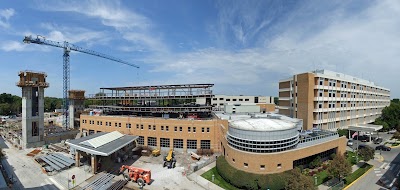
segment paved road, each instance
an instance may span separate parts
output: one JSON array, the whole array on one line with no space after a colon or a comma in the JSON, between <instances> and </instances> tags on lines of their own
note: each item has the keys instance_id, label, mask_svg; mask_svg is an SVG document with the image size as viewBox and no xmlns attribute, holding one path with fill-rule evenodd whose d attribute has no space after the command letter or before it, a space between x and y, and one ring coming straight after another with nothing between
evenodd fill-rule
<instances>
[{"instance_id":1,"label":"paved road","mask_svg":"<svg viewBox=\"0 0 400 190\"><path fill-rule=\"evenodd\" d=\"M21 189L54 190L59 190L53 183L47 175L43 174L38 166L31 157L26 156L26 152L22 150L17 150L14 148L10 148L8 143L3 142L5 141L0 136L0 146L6 153L6 158L1 160L1 161L7 172L9 176L7 177L13 178L14 182L13 189Z\"/></svg>"},{"instance_id":2,"label":"paved road","mask_svg":"<svg viewBox=\"0 0 400 190\"><path fill-rule=\"evenodd\" d=\"M361 179L352 185L348 190L381 190L390 188L394 185L397 178L399 178L400 170L400 147L391 149L391 151L382 151L381 154L383 156L384 160L381 162L374 160L368 162L374 166L373 170L367 174ZM392 135L386 134L379 134L383 138L383 142L390 139ZM365 143L359 142L359 144L365 144L374 148L378 146L370 142ZM354 149L357 145L357 141L355 141ZM376 151L376 154L380 154L380 151Z\"/></svg>"}]
</instances>

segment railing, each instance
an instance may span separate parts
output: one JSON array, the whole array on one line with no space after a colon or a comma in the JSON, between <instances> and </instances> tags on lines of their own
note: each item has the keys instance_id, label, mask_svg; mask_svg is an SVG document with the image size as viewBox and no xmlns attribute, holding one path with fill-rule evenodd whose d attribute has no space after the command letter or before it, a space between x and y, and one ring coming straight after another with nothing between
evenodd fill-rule
<instances>
[{"instance_id":1,"label":"railing","mask_svg":"<svg viewBox=\"0 0 400 190\"><path fill-rule=\"evenodd\" d=\"M325 142L331 140L333 140L339 137L338 133L336 132L327 132L327 134L323 134L313 137L308 137L304 139L303 140L302 138L297 146L297 148L309 147L308 146L317 144Z\"/></svg>"},{"instance_id":2,"label":"railing","mask_svg":"<svg viewBox=\"0 0 400 190\"><path fill-rule=\"evenodd\" d=\"M156 112L160 113L175 112L211 112L212 108L212 106L208 106L188 107L133 107L113 106L105 106L93 105L88 107L92 108L101 109L106 112L109 111L124 111L143 112Z\"/></svg>"}]
</instances>

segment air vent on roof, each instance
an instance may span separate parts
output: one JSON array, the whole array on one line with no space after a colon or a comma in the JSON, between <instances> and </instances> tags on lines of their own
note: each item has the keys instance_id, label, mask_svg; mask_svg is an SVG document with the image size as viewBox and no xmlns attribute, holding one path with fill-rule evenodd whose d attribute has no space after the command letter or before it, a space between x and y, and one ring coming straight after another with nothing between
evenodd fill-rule
<instances>
[{"instance_id":1,"label":"air vent on roof","mask_svg":"<svg viewBox=\"0 0 400 190\"><path fill-rule=\"evenodd\" d=\"M274 119L281 119L281 116L273 115L267 115L267 118Z\"/></svg>"}]
</instances>

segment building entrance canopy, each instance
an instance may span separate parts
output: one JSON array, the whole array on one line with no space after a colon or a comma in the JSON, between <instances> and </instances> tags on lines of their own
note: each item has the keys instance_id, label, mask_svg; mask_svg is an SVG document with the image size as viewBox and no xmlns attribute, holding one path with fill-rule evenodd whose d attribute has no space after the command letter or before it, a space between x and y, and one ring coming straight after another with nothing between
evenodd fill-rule
<instances>
[{"instance_id":1,"label":"building entrance canopy","mask_svg":"<svg viewBox=\"0 0 400 190\"><path fill-rule=\"evenodd\" d=\"M348 128L348 130L354 131L367 132L375 132L383 128L383 126L381 125L365 124L359 124L355 126L350 125Z\"/></svg>"},{"instance_id":2,"label":"building entrance canopy","mask_svg":"<svg viewBox=\"0 0 400 190\"><path fill-rule=\"evenodd\" d=\"M139 136L123 135L115 131L110 133L101 132L91 135L77 139L71 140L65 143L69 145L69 146L77 150L88 153L94 155L104 156L108 156L126 146L136 140Z\"/></svg>"}]
</instances>

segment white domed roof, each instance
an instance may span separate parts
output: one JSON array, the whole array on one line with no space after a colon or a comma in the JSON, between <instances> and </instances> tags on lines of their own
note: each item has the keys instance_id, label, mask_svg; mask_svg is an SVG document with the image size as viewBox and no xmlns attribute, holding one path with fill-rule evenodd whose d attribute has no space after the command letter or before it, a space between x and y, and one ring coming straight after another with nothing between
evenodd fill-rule
<instances>
[{"instance_id":1,"label":"white domed roof","mask_svg":"<svg viewBox=\"0 0 400 190\"><path fill-rule=\"evenodd\" d=\"M277 119L263 118L251 118L247 119L231 121L230 124L231 127L244 130L255 131L276 131L292 129L296 127L296 123L284 120Z\"/></svg>"}]
</instances>

